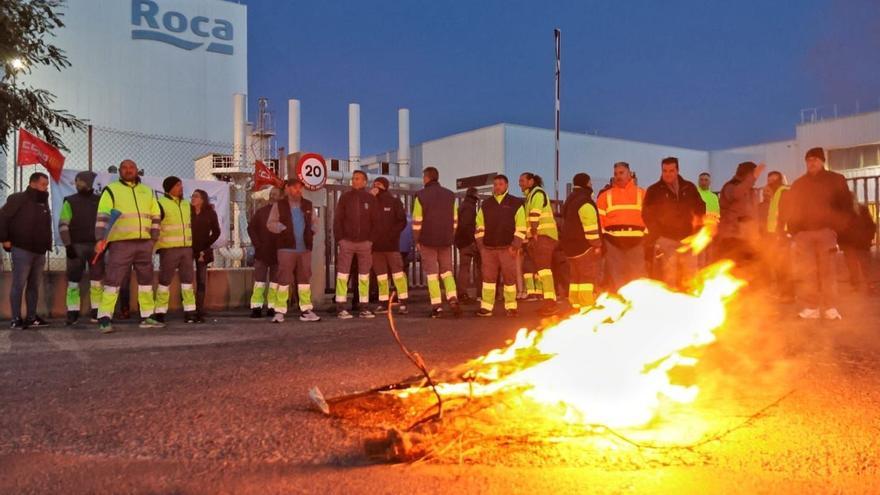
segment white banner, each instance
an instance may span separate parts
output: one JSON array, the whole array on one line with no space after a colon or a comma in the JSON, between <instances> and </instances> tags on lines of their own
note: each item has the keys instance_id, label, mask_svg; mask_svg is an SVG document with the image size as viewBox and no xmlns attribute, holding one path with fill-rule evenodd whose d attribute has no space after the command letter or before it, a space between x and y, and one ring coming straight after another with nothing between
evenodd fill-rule
<instances>
[{"instance_id":1,"label":"white banner","mask_svg":"<svg viewBox=\"0 0 880 495\"><path fill-rule=\"evenodd\" d=\"M201 189L206 191L217 213L221 231L219 239L212 246L216 248L226 246L230 237L230 196L229 183L221 181L211 181L188 179L182 179L184 190L184 198L189 198L195 189ZM62 242L58 233L58 223L63 201L65 197L76 193L75 176L82 170L63 170L60 182L51 182L51 199L55 245L61 246ZM98 172L95 180L94 187L96 194L100 194L106 184L118 180L118 174L112 174L104 172ZM163 193L162 183L165 177L152 177L146 176L141 178L142 182L152 188L158 195Z\"/></svg>"}]
</instances>

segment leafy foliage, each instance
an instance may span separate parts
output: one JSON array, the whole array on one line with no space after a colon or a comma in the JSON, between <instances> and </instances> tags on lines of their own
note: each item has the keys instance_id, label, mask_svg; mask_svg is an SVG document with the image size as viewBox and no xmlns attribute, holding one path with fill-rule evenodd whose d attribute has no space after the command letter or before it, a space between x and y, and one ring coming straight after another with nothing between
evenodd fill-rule
<instances>
[{"instance_id":1,"label":"leafy foliage","mask_svg":"<svg viewBox=\"0 0 880 495\"><path fill-rule=\"evenodd\" d=\"M84 130L86 124L65 110L53 108L55 96L48 91L33 87L22 80L21 76L29 74L35 66L48 66L60 71L71 66L63 50L48 42L47 38L54 37L53 30L64 26L59 11L65 0L1 0L0 5L0 62L4 68L0 84L0 149L7 151L10 144L9 139L13 130L23 127L42 136L47 142L61 149L66 149L61 141L59 130L70 129Z\"/></svg>"}]
</instances>

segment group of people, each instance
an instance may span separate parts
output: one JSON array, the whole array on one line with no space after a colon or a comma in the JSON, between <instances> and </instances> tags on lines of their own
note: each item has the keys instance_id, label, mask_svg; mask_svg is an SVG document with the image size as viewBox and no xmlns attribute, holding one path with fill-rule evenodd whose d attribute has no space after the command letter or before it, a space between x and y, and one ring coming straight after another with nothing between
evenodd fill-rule
<instances>
[{"instance_id":1,"label":"group of people","mask_svg":"<svg viewBox=\"0 0 880 495\"><path fill-rule=\"evenodd\" d=\"M876 227L869 210L855 199L842 175L826 169L824 149L814 147L805 155L806 173L789 186L781 172L770 171L760 198L756 184L765 166L743 161L717 195L711 189L711 176L704 172L696 185L681 176L677 157L666 157L660 163L660 180L643 190L626 162L614 163L612 180L594 197L592 179L585 172L573 176L571 191L560 208L555 208L538 175L527 171L517 178L522 197L512 195L508 176L494 176L491 196L483 199L472 188L461 201L439 182L439 172L434 166L423 169L423 188L414 194L410 215L384 176L369 182L366 172L354 171L350 189L341 194L333 212L336 317L343 320L355 317L347 308L350 284L357 296L359 318L372 318L394 307L401 314L408 314L407 250L400 238L409 235L426 277L432 318L462 314L462 304L480 301L476 316L492 316L498 298L508 316L517 316L519 300L542 300L541 316L560 312L556 294L566 292L572 310L591 306L600 290L614 291L636 278L652 277L686 291L698 268L720 258L733 259L754 281L775 287L782 300L799 299L801 319L839 319L834 252L842 248L854 287L864 289ZM178 274L185 323L203 323L207 267L213 260L212 244L221 236L218 218L206 192L196 189L189 201L183 197L183 182L177 177L165 178L161 196L141 181L136 163L127 159L119 166L119 178L96 193L92 171L76 175L76 193L64 198L57 228L67 256L67 325L76 325L80 318L80 283L88 271L92 319L105 334L113 331L112 320L120 295L127 300L132 270L137 282L137 299L143 328L164 327L174 274ZM317 209L303 195L304 183L291 179L270 191L270 200L250 218L248 230L254 249L254 284L250 302L252 318L271 317L273 322L282 323L292 303L298 305L301 322L320 321L311 297L312 253ZM52 238L47 175L34 173L25 191L11 195L0 211L0 241L12 258L12 329L47 325L37 313L38 290ZM693 248L701 230L713 238L705 253ZM369 307L371 279L378 285L378 306ZM158 287L154 290L153 253L159 254ZM470 296L471 279L479 280L479 297ZM454 249L459 255L459 274L453 274ZM20 315L24 295L27 313Z\"/></svg>"},{"instance_id":2,"label":"group of people","mask_svg":"<svg viewBox=\"0 0 880 495\"><path fill-rule=\"evenodd\" d=\"M141 181L137 164L131 160L124 160L119 167L119 179L107 185L99 192L94 190L95 173L86 171L78 173L75 179L76 193L64 198L57 229L66 251L66 272L68 284L66 294L67 315L66 324L71 326L79 324L81 307L80 284L87 270L89 278L90 319L104 334L113 332L112 318L120 296L128 298L131 273L135 275L141 328L164 328L170 301L170 288L175 272L179 276L185 323L204 323L204 315L207 267L213 260L212 246L221 234L218 218L206 192L197 188L189 201L184 198L182 180L176 177L165 178L161 196ZM37 299L45 265L46 253L52 248L52 220L49 208L48 177L42 173L33 173L25 191L10 195L0 212L0 241L12 257L12 284L10 296L13 329L46 326L46 321L37 314ZM158 287L154 290L153 253L159 256ZM26 293L26 315L21 316L22 296Z\"/></svg>"}]
</instances>

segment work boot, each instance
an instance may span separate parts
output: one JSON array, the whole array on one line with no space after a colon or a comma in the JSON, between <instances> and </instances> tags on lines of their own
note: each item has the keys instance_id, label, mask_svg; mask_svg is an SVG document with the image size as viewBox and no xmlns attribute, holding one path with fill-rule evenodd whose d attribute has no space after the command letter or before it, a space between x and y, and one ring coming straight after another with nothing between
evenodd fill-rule
<instances>
[{"instance_id":1,"label":"work boot","mask_svg":"<svg viewBox=\"0 0 880 495\"><path fill-rule=\"evenodd\" d=\"M255 319L263 318L262 317L262 308L252 308L250 316L250 318Z\"/></svg>"},{"instance_id":2,"label":"work boot","mask_svg":"<svg viewBox=\"0 0 880 495\"><path fill-rule=\"evenodd\" d=\"M144 318L140 321L139 328L146 329L159 328L163 328L166 326L164 322L158 320L152 317Z\"/></svg>"},{"instance_id":3,"label":"work boot","mask_svg":"<svg viewBox=\"0 0 880 495\"><path fill-rule=\"evenodd\" d=\"M358 318L363 318L368 319L375 318L375 314L369 310L365 309L361 311L360 311L358 316L360 317Z\"/></svg>"},{"instance_id":4,"label":"work boot","mask_svg":"<svg viewBox=\"0 0 880 495\"><path fill-rule=\"evenodd\" d=\"M314 311L310 310L305 310L300 314L299 320L305 322L316 322L322 320Z\"/></svg>"},{"instance_id":5,"label":"work boot","mask_svg":"<svg viewBox=\"0 0 880 495\"><path fill-rule=\"evenodd\" d=\"M481 308L475 313L479 317L489 317L493 316L493 314L492 310L487 309L483 308Z\"/></svg>"},{"instance_id":6,"label":"work boot","mask_svg":"<svg viewBox=\"0 0 880 495\"><path fill-rule=\"evenodd\" d=\"M15 318L11 321L10 325L10 329L15 330L23 330L27 328L24 321L20 318Z\"/></svg>"},{"instance_id":7,"label":"work boot","mask_svg":"<svg viewBox=\"0 0 880 495\"><path fill-rule=\"evenodd\" d=\"M38 316L34 316L33 318L27 318L25 321L25 328L35 327L39 328L41 327L45 327L49 325L45 320Z\"/></svg>"},{"instance_id":8,"label":"work boot","mask_svg":"<svg viewBox=\"0 0 880 495\"><path fill-rule=\"evenodd\" d=\"M284 321L284 314L280 313L281 312L276 312L272 319L272 323L283 323Z\"/></svg>"},{"instance_id":9,"label":"work boot","mask_svg":"<svg viewBox=\"0 0 880 495\"><path fill-rule=\"evenodd\" d=\"M185 313L184 318L184 323L188 324L192 324L196 323L196 318L194 314L192 313Z\"/></svg>"},{"instance_id":10,"label":"work boot","mask_svg":"<svg viewBox=\"0 0 880 495\"><path fill-rule=\"evenodd\" d=\"M351 313L344 309L340 309L337 313L337 318L340 319L352 319L353 317Z\"/></svg>"},{"instance_id":11,"label":"work boot","mask_svg":"<svg viewBox=\"0 0 880 495\"><path fill-rule=\"evenodd\" d=\"M442 307L436 306L438 307L433 307L431 313L430 312L430 317L434 319L438 319L443 317L443 311Z\"/></svg>"},{"instance_id":12,"label":"work boot","mask_svg":"<svg viewBox=\"0 0 880 495\"><path fill-rule=\"evenodd\" d=\"M164 313L155 313L152 318L147 318L163 324L165 323L165 318L166 314Z\"/></svg>"},{"instance_id":13,"label":"work boot","mask_svg":"<svg viewBox=\"0 0 880 495\"><path fill-rule=\"evenodd\" d=\"M266 316L272 318L270 317L274 317L276 313L276 310L273 308L269 308L267 311Z\"/></svg>"},{"instance_id":14,"label":"work boot","mask_svg":"<svg viewBox=\"0 0 880 495\"><path fill-rule=\"evenodd\" d=\"M115 331L112 325L111 319L106 317L100 319L98 326L99 330L102 334L107 334L112 333Z\"/></svg>"},{"instance_id":15,"label":"work boot","mask_svg":"<svg viewBox=\"0 0 880 495\"><path fill-rule=\"evenodd\" d=\"M67 317L65 323L66 326L73 326L77 324L78 323L79 313L78 311L68 311L67 313Z\"/></svg>"},{"instance_id":16,"label":"work boot","mask_svg":"<svg viewBox=\"0 0 880 495\"><path fill-rule=\"evenodd\" d=\"M408 310L407 306L405 302L401 302L398 307L398 314L402 315L406 315L408 314Z\"/></svg>"},{"instance_id":17,"label":"work boot","mask_svg":"<svg viewBox=\"0 0 880 495\"><path fill-rule=\"evenodd\" d=\"M559 310L557 303L551 299L546 299L538 313L542 316L551 316L557 314Z\"/></svg>"}]
</instances>

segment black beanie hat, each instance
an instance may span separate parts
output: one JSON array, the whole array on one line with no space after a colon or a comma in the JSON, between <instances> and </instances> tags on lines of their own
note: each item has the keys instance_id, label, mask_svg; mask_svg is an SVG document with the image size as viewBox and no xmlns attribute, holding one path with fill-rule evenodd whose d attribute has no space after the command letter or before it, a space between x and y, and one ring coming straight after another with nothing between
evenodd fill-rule
<instances>
[{"instance_id":1,"label":"black beanie hat","mask_svg":"<svg viewBox=\"0 0 880 495\"><path fill-rule=\"evenodd\" d=\"M573 178L572 182L573 186L584 188L587 188L591 180L590 176L585 173L577 173Z\"/></svg>"},{"instance_id":2,"label":"black beanie hat","mask_svg":"<svg viewBox=\"0 0 880 495\"><path fill-rule=\"evenodd\" d=\"M163 188L166 193L170 193L171 189L182 180L179 178L174 176L170 176L163 180Z\"/></svg>"},{"instance_id":3,"label":"black beanie hat","mask_svg":"<svg viewBox=\"0 0 880 495\"><path fill-rule=\"evenodd\" d=\"M808 150L805 156L805 159L813 158L817 158L824 162L826 161L824 149L821 147L815 147Z\"/></svg>"},{"instance_id":4,"label":"black beanie hat","mask_svg":"<svg viewBox=\"0 0 880 495\"><path fill-rule=\"evenodd\" d=\"M383 177L379 176L381 177L376 178L374 182L378 182L383 185L382 186L383 190L387 191L388 190L390 186L390 182L389 181L386 177Z\"/></svg>"}]
</instances>

